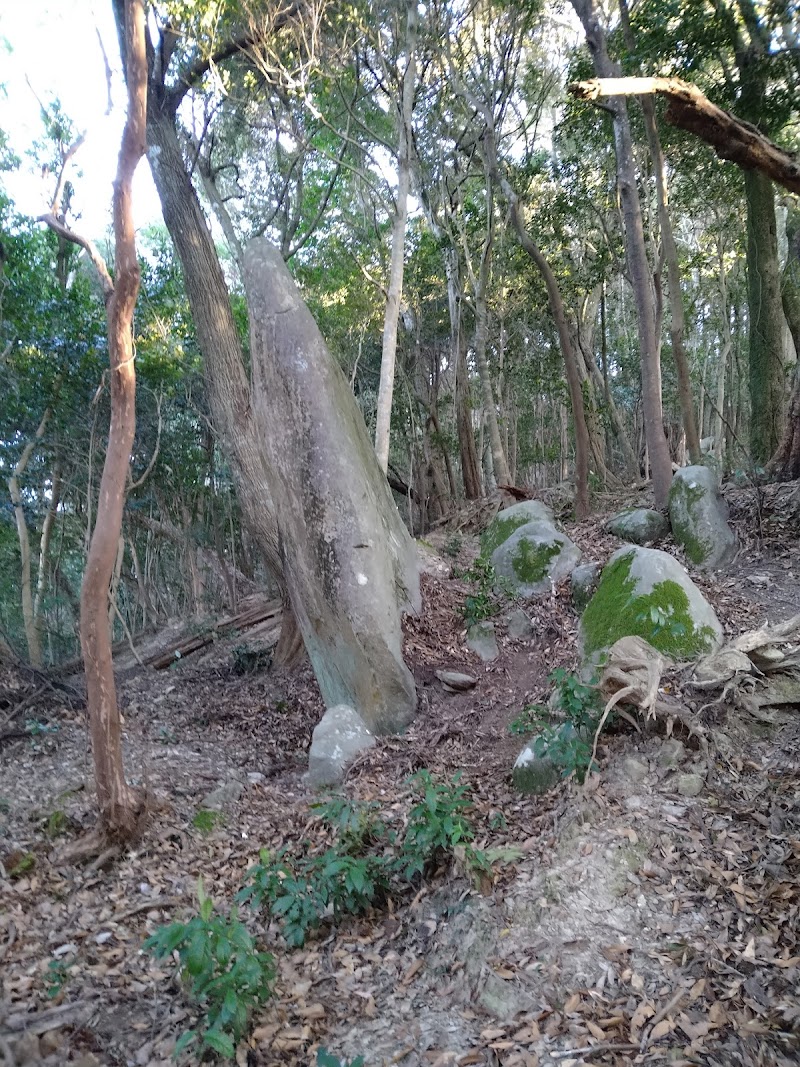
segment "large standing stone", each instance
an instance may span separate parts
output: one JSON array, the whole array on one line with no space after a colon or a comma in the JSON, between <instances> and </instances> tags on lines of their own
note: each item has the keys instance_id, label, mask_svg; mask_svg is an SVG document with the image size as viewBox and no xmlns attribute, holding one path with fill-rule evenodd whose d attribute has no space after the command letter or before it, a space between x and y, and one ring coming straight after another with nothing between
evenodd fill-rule
<instances>
[{"instance_id":1,"label":"large standing stone","mask_svg":"<svg viewBox=\"0 0 800 1067\"><path fill-rule=\"evenodd\" d=\"M679 469L675 474L670 491L669 504L670 519L674 537L692 563L704 569L715 569L723 566L731 560L736 550L736 537L727 520L728 509L719 492L717 478L712 470L702 464Z\"/></svg>"},{"instance_id":2,"label":"large standing stone","mask_svg":"<svg viewBox=\"0 0 800 1067\"><path fill-rule=\"evenodd\" d=\"M519 528L533 521L542 521L553 524L553 511L542 502L537 500L525 500L502 510L497 514L481 536L482 556L491 557L497 547L505 541Z\"/></svg>"},{"instance_id":3,"label":"large standing stone","mask_svg":"<svg viewBox=\"0 0 800 1067\"><path fill-rule=\"evenodd\" d=\"M623 511L609 519L606 525L609 532L629 543L640 545L645 545L669 535L669 524L667 518L661 512L645 508L638 508Z\"/></svg>"},{"instance_id":4,"label":"large standing stone","mask_svg":"<svg viewBox=\"0 0 800 1067\"><path fill-rule=\"evenodd\" d=\"M569 576L580 560L580 551L572 541L549 521L540 520L529 522L515 531L493 551L491 561L498 578L507 579L517 593L525 598L551 592L552 585Z\"/></svg>"},{"instance_id":5,"label":"large standing stone","mask_svg":"<svg viewBox=\"0 0 800 1067\"><path fill-rule=\"evenodd\" d=\"M351 706L339 705L327 710L313 732L309 756L308 783L315 788L336 784L342 780L346 766L360 753L374 746L376 741L363 720Z\"/></svg>"},{"instance_id":6,"label":"large standing stone","mask_svg":"<svg viewBox=\"0 0 800 1067\"><path fill-rule=\"evenodd\" d=\"M713 609L678 561L667 553L653 549L626 546L613 553L604 570L597 590L585 610L581 620L580 637L584 653L591 655L608 648L624 636L639 636L659 651L677 660L689 660L719 648L722 642L722 628Z\"/></svg>"},{"instance_id":7,"label":"large standing stone","mask_svg":"<svg viewBox=\"0 0 800 1067\"><path fill-rule=\"evenodd\" d=\"M341 369L331 355L280 254L263 238L249 243L243 263L250 318L254 408L266 450L273 498L277 504L285 573L291 600L324 701L330 706L345 704L354 707L375 734L402 730L415 717L416 695L413 679L401 656L401 610L420 608L419 573L414 544L401 520L367 434L363 418Z\"/></svg>"}]
</instances>

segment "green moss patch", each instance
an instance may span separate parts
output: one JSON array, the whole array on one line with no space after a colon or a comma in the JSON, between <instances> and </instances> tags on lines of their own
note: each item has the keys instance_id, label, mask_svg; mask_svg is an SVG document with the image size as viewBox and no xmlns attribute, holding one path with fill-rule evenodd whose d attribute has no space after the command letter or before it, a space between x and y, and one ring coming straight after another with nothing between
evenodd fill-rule
<instances>
[{"instance_id":1,"label":"green moss patch","mask_svg":"<svg viewBox=\"0 0 800 1067\"><path fill-rule=\"evenodd\" d=\"M695 505L703 499L705 492L704 487L688 485L683 479L675 479L670 492L670 516L674 538L682 547L688 559L696 565L702 565L710 556L714 547L712 543L698 536L696 532L698 524L693 513Z\"/></svg>"},{"instance_id":2,"label":"green moss patch","mask_svg":"<svg viewBox=\"0 0 800 1067\"><path fill-rule=\"evenodd\" d=\"M589 654L610 646L624 636L640 636L664 654L678 660L691 659L710 650L713 646L715 635L711 626L696 627L691 616L688 597L679 582L664 580L655 584L650 592L636 595L637 580L629 576L635 553L631 551L619 557L605 568L597 591L584 612L581 622L585 651Z\"/></svg>"},{"instance_id":3,"label":"green moss patch","mask_svg":"<svg viewBox=\"0 0 800 1067\"><path fill-rule=\"evenodd\" d=\"M481 556L486 559L490 558L494 551L502 544L518 529L531 521L530 515L520 515L505 519L495 518L481 536Z\"/></svg>"},{"instance_id":4,"label":"green moss patch","mask_svg":"<svg viewBox=\"0 0 800 1067\"><path fill-rule=\"evenodd\" d=\"M542 580L548 574L550 561L561 553L562 547L561 542L538 543L523 537L519 542L517 549L512 558L512 568L517 578L522 582L528 584L533 584Z\"/></svg>"}]
</instances>

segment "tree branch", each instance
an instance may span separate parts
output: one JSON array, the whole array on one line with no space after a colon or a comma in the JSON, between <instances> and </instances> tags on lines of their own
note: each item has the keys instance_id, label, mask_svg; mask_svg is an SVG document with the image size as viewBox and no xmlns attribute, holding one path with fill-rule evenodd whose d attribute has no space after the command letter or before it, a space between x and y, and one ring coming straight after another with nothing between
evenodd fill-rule
<instances>
[{"instance_id":1,"label":"tree branch","mask_svg":"<svg viewBox=\"0 0 800 1067\"><path fill-rule=\"evenodd\" d=\"M754 126L713 104L696 86L676 78L600 78L571 84L568 90L576 99L593 101L603 97L657 94L667 96L669 103L664 117L668 124L686 130L711 145L720 158L734 163L745 170L757 170L793 193L800 195L800 165L794 155L777 146Z\"/></svg>"}]
</instances>

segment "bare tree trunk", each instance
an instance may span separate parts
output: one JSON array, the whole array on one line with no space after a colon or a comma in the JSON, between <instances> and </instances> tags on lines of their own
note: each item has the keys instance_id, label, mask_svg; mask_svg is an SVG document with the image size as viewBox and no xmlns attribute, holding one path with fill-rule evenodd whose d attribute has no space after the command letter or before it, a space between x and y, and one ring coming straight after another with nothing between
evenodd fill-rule
<instances>
[{"instance_id":1,"label":"bare tree trunk","mask_svg":"<svg viewBox=\"0 0 800 1067\"><path fill-rule=\"evenodd\" d=\"M145 151L146 135L147 68L145 50L145 16L143 0L125 0L125 60L128 90L128 112L120 150L114 190L115 287L107 302L108 335L111 376L111 418L107 451L100 484L96 520L91 539L81 593L81 642L87 682L87 700L101 827L106 837L115 841L129 840L136 833L142 809L142 798L125 780L121 743L121 727L113 669L107 600L119 539L131 451L135 430L135 374L132 332L133 315L139 289L139 267L136 252L131 195L133 173Z\"/></svg>"},{"instance_id":2,"label":"bare tree trunk","mask_svg":"<svg viewBox=\"0 0 800 1067\"><path fill-rule=\"evenodd\" d=\"M490 370L487 356L488 334L488 308L487 297L491 268L491 256L494 237L494 215L491 200L491 187L486 191L487 205L487 228L478 275L471 271L475 302L475 355L482 392L484 416L488 430L495 484L510 484L510 474L502 443Z\"/></svg>"},{"instance_id":3,"label":"bare tree trunk","mask_svg":"<svg viewBox=\"0 0 800 1067\"><path fill-rule=\"evenodd\" d=\"M782 278L782 300L784 312L794 344L800 359L800 213L791 214L787 225L788 255ZM796 369L786 425L781 442L768 467L769 471L784 481L800 477L800 370Z\"/></svg>"},{"instance_id":4,"label":"bare tree trunk","mask_svg":"<svg viewBox=\"0 0 800 1067\"><path fill-rule=\"evenodd\" d=\"M396 355L398 322L403 283L405 243L411 171L412 118L416 78L416 62L415 51L418 13L416 0L409 0L407 8L406 41L406 64L403 76L402 93L398 117L398 187L392 235L392 246L384 323L381 368L377 404L375 448L381 470L387 473L390 439L390 429Z\"/></svg>"},{"instance_id":5,"label":"bare tree trunk","mask_svg":"<svg viewBox=\"0 0 800 1067\"><path fill-rule=\"evenodd\" d=\"M652 94L639 96L654 172L659 224L663 253L667 268L667 283L670 311L670 335L678 385L678 390L688 451L691 463L700 462L700 446L692 393L690 368L684 342L685 330L685 318L681 292L679 260L668 205L666 170ZM630 22L627 0L621 0L620 10L626 43L629 49L635 50L635 40Z\"/></svg>"},{"instance_id":6,"label":"bare tree trunk","mask_svg":"<svg viewBox=\"0 0 800 1067\"><path fill-rule=\"evenodd\" d=\"M53 467L50 498L42 527L40 541L36 591L33 608L34 619L37 631L41 640L43 625L43 609L44 597L47 587L48 561L52 536L61 495L62 484L61 469L61 457L57 452Z\"/></svg>"},{"instance_id":7,"label":"bare tree trunk","mask_svg":"<svg viewBox=\"0 0 800 1067\"><path fill-rule=\"evenodd\" d=\"M610 96L608 105L613 115L618 182L624 218L627 261L636 302L641 365L643 406L645 417L645 431L652 473L654 494L657 506L662 507L666 505L672 478L671 456L663 427L661 387L661 373L656 332L655 310L636 179L630 123L624 98ZM619 71L608 55L605 35L598 18L594 0L571 0L583 25L596 72L600 78L616 77Z\"/></svg>"},{"instance_id":8,"label":"bare tree trunk","mask_svg":"<svg viewBox=\"0 0 800 1067\"><path fill-rule=\"evenodd\" d=\"M467 499L479 499L482 493L480 468L473 426L469 374L462 334L461 309L461 293L458 278L457 255L454 248L449 248L445 257L445 266L448 288L448 301L450 320L450 358L455 370L454 398L457 430L465 495Z\"/></svg>"}]
</instances>

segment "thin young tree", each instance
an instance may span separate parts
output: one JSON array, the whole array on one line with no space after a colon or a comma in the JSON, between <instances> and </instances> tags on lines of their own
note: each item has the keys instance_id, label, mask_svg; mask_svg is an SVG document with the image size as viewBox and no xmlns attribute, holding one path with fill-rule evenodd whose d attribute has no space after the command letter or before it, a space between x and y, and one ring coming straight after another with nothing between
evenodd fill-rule
<instances>
[{"instance_id":1,"label":"thin young tree","mask_svg":"<svg viewBox=\"0 0 800 1067\"><path fill-rule=\"evenodd\" d=\"M128 100L113 196L113 219L115 243L114 281L92 243L72 231L52 215L43 218L58 234L86 248L101 277L106 303L110 372L111 415L107 450L99 490L96 519L90 543L81 593L80 632L87 688L87 700L100 822L98 837L82 844L90 852L100 842L115 845L132 838L140 826L144 797L127 783L123 766L120 719L113 668L108 605L109 588L118 549L131 451L135 433L135 374L132 326L140 282L132 209L132 178L146 147L147 68L145 42L145 16L143 0L124 0L124 47Z\"/></svg>"}]
</instances>

